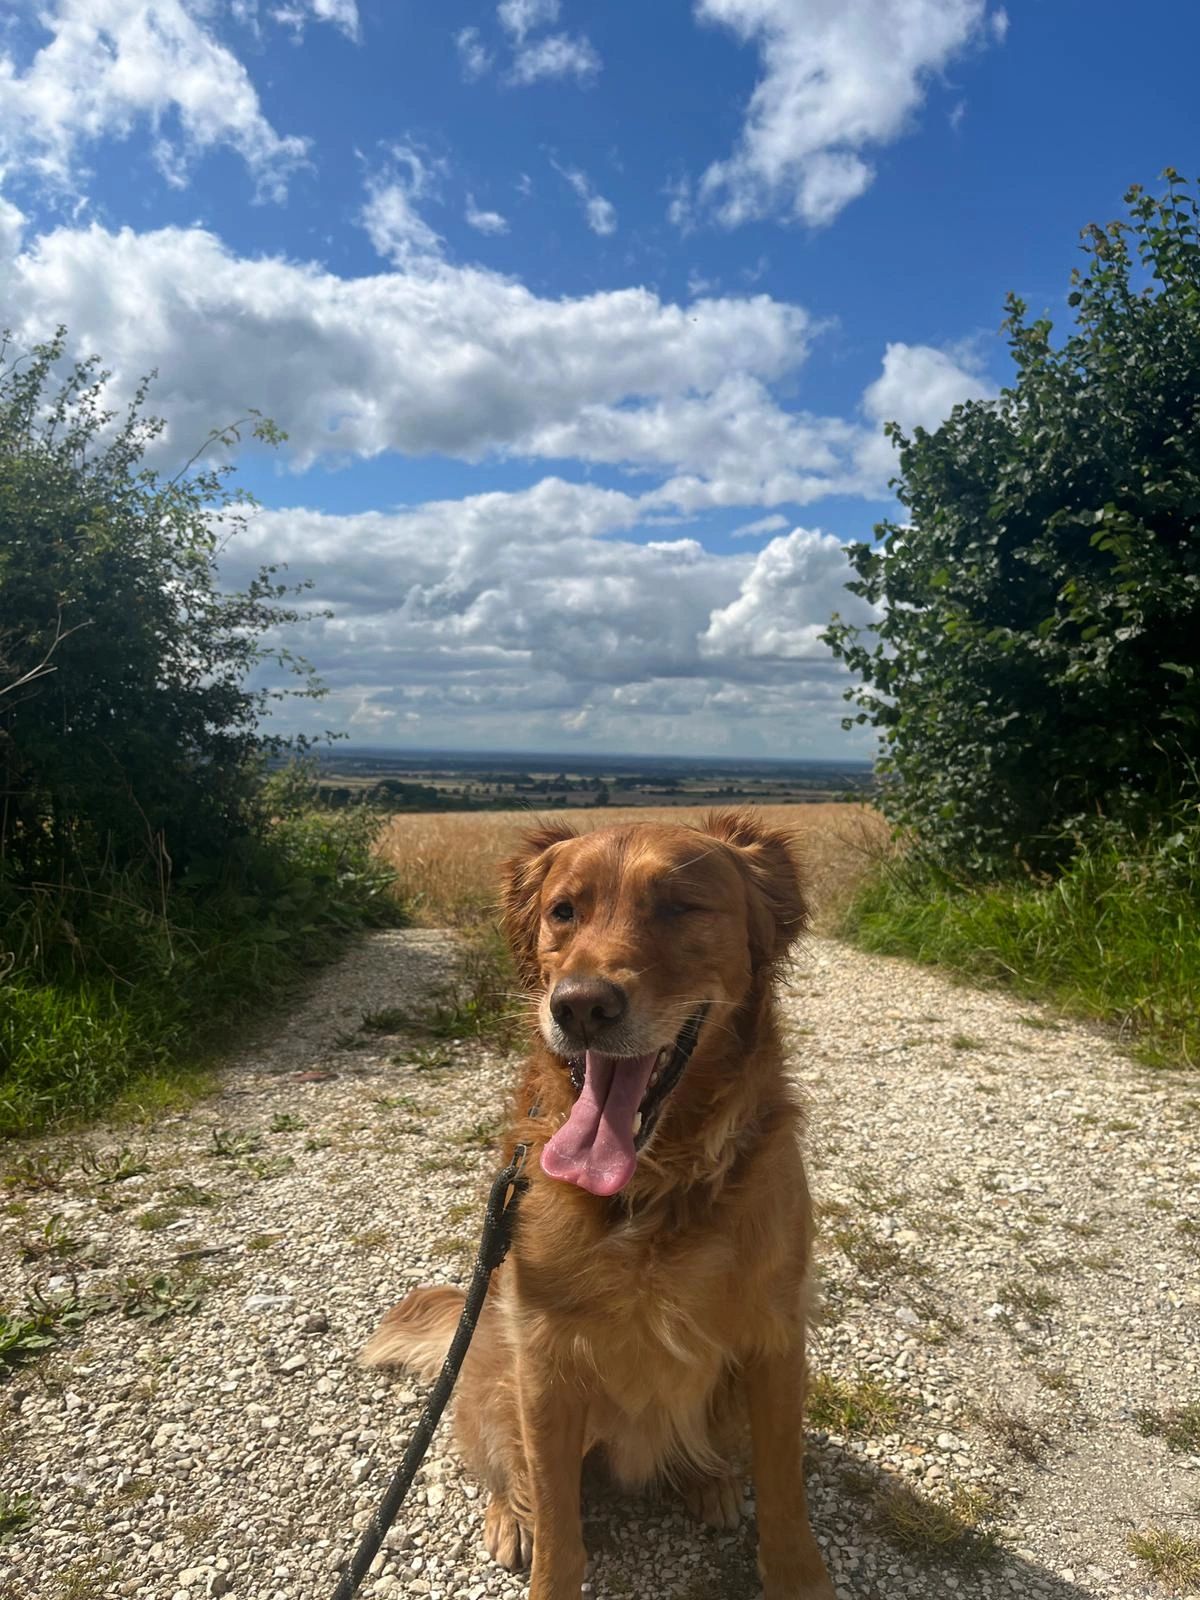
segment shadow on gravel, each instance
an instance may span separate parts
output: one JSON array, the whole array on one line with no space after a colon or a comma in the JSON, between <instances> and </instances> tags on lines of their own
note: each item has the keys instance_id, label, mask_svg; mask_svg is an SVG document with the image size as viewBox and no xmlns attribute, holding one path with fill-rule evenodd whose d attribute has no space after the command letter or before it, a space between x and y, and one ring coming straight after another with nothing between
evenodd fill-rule
<instances>
[{"instance_id":1,"label":"shadow on gravel","mask_svg":"<svg viewBox=\"0 0 1200 1600\"><path fill-rule=\"evenodd\" d=\"M985 1516L930 1510L935 1502L858 1457L815 1441L809 1445L812 1524L826 1554L835 1588L856 1600L1051 1600L1094 1600L1093 1592L1002 1549L989 1532ZM590 1594L597 1600L644 1600L649 1594L668 1600L759 1600L754 1519L750 1517L733 1533L698 1526L669 1494L631 1496L614 1487L600 1468L588 1467L584 1484L584 1536L593 1563Z\"/></svg>"}]
</instances>

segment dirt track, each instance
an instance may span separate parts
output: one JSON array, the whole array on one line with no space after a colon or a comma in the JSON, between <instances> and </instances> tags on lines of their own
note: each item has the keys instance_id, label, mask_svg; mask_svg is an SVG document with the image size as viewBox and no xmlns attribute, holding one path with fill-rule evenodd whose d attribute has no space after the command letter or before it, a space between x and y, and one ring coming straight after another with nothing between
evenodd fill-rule
<instances>
[{"instance_id":1,"label":"dirt track","mask_svg":"<svg viewBox=\"0 0 1200 1600\"><path fill-rule=\"evenodd\" d=\"M1015 1001L955 987L939 976L814 939L797 966L787 1000L794 1058L811 1103L811 1166L823 1219L826 1308L814 1351L825 1424L811 1435L813 1519L842 1598L1142 1600L1181 1592L1151 1580L1128 1552L1129 1535L1155 1527L1195 1536L1200 1464L1186 1435L1148 1436L1155 1418L1200 1400L1200 1149L1197 1081L1137 1068L1106 1038ZM382 1310L411 1282L462 1278L474 1241L491 1128L512 1064L470 1043L447 1048L361 1029L363 1016L412 1003L443 979L454 948L448 934L378 933L322 978L287 1030L255 1042L224 1076L219 1094L146 1130L95 1131L82 1145L55 1139L8 1152L57 1177L57 1187L13 1186L0 1234L0 1301L17 1305L33 1282L58 1293L74 1273L85 1298L127 1276L143 1287L141 1309L174 1312L159 1321L106 1313L0 1389L3 1490L28 1496L27 1519L0 1548L1 1600L171 1600L227 1593L241 1600L307 1600L328 1594L352 1533L373 1507L420 1404L415 1388L358 1372L352 1357ZM586 1500L592 1595L747 1600L755 1594L751 1522L737 1535L699 1529L670 1501L626 1501L593 1483ZM439 1440L367 1596L520 1597L525 1585L488 1566L478 1547L482 1504ZM934 1530L949 1543L937 1560L914 1546L912 1523L930 1503L948 1508ZM22 1260L53 1216L72 1248Z\"/></svg>"}]
</instances>

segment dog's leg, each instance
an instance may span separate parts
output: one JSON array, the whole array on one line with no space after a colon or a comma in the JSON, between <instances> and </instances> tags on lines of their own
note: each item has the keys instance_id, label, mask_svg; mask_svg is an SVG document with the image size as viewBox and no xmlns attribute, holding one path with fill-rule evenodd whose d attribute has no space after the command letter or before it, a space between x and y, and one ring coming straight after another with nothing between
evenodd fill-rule
<instances>
[{"instance_id":1,"label":"dog's leg","mask_svg":"<svg viewBox=\"0 0 1200 1600\"><path fill-rule=\"evenodd\" d=\"M533 1511L533 1558L529 1600L579 1600L586 1567L581 1518L581 1480L586 1411L585 1396L554 1373L540 1369L533 1361L523 1360L519 1368L521 1424Z\"/></svg>"},{"instance_id":2,"label":"dog's leg","mask_svg":"<svg viewBox=\"0 0 1200 1600\"><path fill-rule=\"evenodd\" d=\"M803 1432L804 1351L802 1335L788 1354L761 1358L746 1368L745 1379L751 1429L759 1540L759 1563L766 1600L835 1600L834 1591L809 1523L803 1469Z\"/></svg>"}]
</instances>

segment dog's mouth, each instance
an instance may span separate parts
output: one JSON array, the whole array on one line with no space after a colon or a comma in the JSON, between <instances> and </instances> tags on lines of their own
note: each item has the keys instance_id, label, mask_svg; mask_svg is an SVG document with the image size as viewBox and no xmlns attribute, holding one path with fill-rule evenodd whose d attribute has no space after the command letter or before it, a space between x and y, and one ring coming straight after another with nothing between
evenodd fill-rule
<instances>
[{"instance_id":1,"label":"dog's mouth","mask_svg":"<svg viewBox=\"0 0 1200 1600\"><path fill-rule=\"evenodd\" d=\"M566 1122L545 1145L541 1159L543 1170L551 1177L574 1184L596 1195L607 1197L618 1193L632 1178L639 1154L651 1137L669 1099L681 1079L694 1050L708 1009L706 1004L689 1017L673 1042L642 1056L615 1056L592 1050L568 1062L577 1098Z\"/></svg>"}]
</instances>

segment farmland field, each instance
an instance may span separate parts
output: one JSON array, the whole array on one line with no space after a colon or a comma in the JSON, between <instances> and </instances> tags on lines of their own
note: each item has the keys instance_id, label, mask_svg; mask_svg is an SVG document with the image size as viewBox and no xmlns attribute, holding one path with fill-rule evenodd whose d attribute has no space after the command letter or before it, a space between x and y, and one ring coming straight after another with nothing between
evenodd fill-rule
<instances>
[{"instance_id":1,"label":"farmland field","mask_svg":"<svg viewBox=\"0 0 1200 1600\"><path fill-rule=\"evenodd\" d=\"M395 816L385 828L377 848L397 874L397 892L416 921L423 926L464 926L484 920L494 914L498 866L532 824L562 813L518 810L486 813L407 813ZM885 847L889 829L877 812L862 804L836 802L754 807L757 815L794 833L805 865L811 899L819 918L828 916L849 897L871 862ZM674 823L699 822L712 806L573 808L565 819L578 832L630 822L667 821Z\"/></svg>"}]
</instances>

